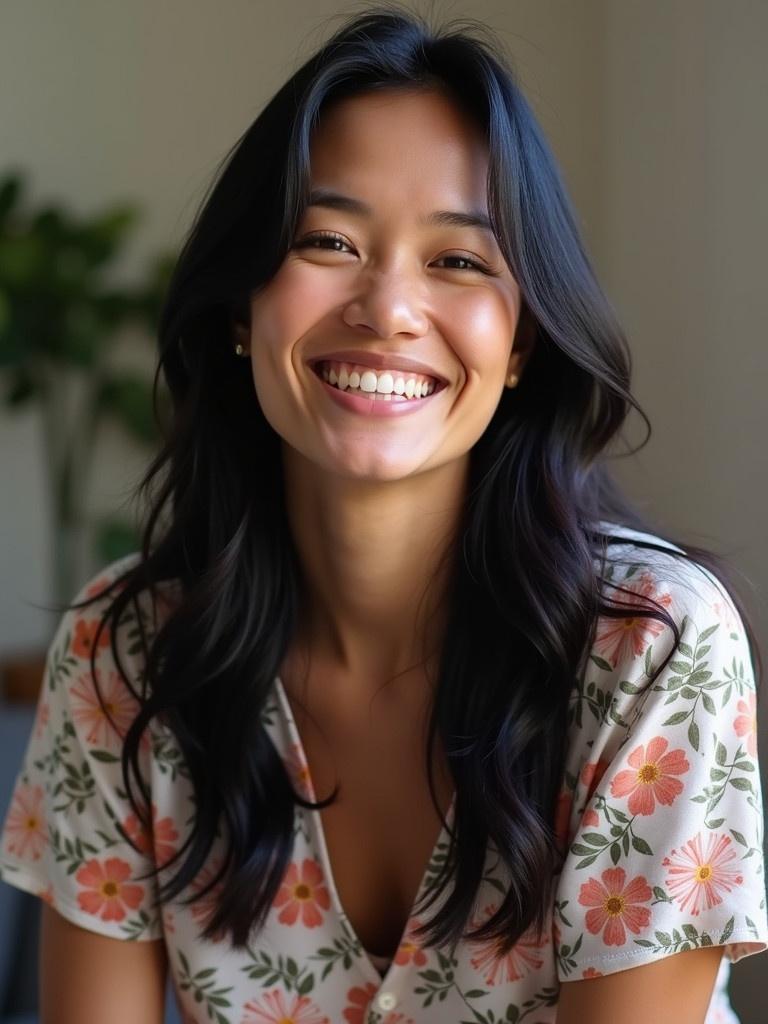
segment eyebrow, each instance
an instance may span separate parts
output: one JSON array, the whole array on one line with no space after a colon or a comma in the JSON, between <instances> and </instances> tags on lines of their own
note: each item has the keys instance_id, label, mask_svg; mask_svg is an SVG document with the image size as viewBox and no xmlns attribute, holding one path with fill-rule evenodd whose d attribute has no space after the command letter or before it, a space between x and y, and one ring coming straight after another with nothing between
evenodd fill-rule
<instances>
[{"instance_id":1,"label":"eyebrow","mask_svg":"<svg viewBox=\"0 0 768 1024\"><path fill-rule=\"evenodd\" d=\"M489 217L480 211L454 211L438 210L420 218L418 223L428 226L442 226L478 228L493 233ZM369 205L361 200L347 196L328 189L315 189L311 191L307 205L342 211L364 217L370 217L373 211Z\"/></svg>"}]
</instances>

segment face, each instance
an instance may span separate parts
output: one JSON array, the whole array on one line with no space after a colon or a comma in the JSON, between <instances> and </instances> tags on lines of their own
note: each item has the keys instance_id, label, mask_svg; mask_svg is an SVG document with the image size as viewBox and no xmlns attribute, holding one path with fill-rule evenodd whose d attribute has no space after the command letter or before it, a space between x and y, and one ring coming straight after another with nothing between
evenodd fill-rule
<instances>
[{"instance_id":1,"label":"face","mask_svg":"<svg viewBox=\"0 0 768 1024\"><path fill-rule=\"evenodd\" d=\"M284 455L298 455L325 473L374 481L401 479L464 460L494 415L508 372L521 374L533 332L522 329L520 291L486 222L487 149L476 125L439 92L387 92L360 95L340 101L322 114L310 147L312 200L300 220L293 245L275 276L252 297L250 330L241 326L238 337L250 351L255 389L264 415L284 441Z\"/></svg>"}]
</instances>

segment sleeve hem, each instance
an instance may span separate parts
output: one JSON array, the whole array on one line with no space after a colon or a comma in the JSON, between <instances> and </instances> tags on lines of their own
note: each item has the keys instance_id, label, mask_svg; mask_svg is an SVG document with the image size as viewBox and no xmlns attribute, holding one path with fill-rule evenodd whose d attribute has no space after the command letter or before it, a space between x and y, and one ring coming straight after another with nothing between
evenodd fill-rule
<instances>
[{"instance_id":1,"label":"sleeve hem","mask_svg":"<svg viewBox=\"0 0 768 1024\"><path fill-rule=\"evenodd\" d=\"M43 878L30 872L27 866L21 867L8 861L1 861L0 866L0 879L10 885L40 898L51 906L69 921L89 931L122 941L142 942L163 939L164 935L161 924L156 920L141 932L133 935L116 931L118 922L104 922L97 916L88 914L57 892L47 878ZM50 899L45 895L50 890Z\"/></svg>"},{"instance_id":2,"label":"sleeve hem","mask_svg":"<svg viewBox=\"0 0 768 1024\"><path fill-rule=\"evenodd\" d=\"M577 966L567 975L561 975L558 969L558 982L565 982L573 980L581 980L578 972L587 967L603 968L606 973L614 973L624 969L654 962L663 958L674 955L683 950L663 948L651 951L647 949L629 950L612 954L603 954L580 960ZM756 938L754 931L744 930L732 933L726 942L712 942L711 947L724 947L724 959L731 963L735 963L748 956L768 951L768 937ZM703 945L690 948L708 948Z\"/></svg>"}]
</instances>

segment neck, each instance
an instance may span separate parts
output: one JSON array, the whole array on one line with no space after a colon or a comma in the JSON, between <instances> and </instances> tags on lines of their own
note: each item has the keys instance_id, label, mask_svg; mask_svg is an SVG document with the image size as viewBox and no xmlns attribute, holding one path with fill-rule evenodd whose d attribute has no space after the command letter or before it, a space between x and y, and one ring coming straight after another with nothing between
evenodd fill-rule
<instances>
[{"instance_id":1,"label":"neck","mask_svg":"<svg viewBox=\"0 0 768 1024\"><path fill-rule=\"evenodd\" d=\"M303 576L303 598L298 642L303 651L311 653L313 666L318 662L355 687L373 688L396 675L425 666L438 654L445 624L446 596L452 568L451 550L461 518L467 485L468 458L400 481L368 482L335 476L309 462L295 450L283 447L286 509Z\"/></svg>"}]
</instances>

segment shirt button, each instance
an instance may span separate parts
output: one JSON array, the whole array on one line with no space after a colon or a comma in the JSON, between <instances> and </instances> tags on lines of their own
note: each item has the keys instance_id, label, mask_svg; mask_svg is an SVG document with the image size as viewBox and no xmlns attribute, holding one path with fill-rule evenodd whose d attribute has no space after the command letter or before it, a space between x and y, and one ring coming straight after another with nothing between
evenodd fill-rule
<instances>
[{"instance_id":1,"label":"shirt button","mask_svg":"<svg viewBox=\"0 0 768 1024\"><path fill-rule=\"evenodd\" d=\"M397 998L394 993L385 991L380 993L377 997L376 1001L378 1008L384 1011L389 1011L394 1009L397 1004Z\"/></svg>"}]
</instances>

